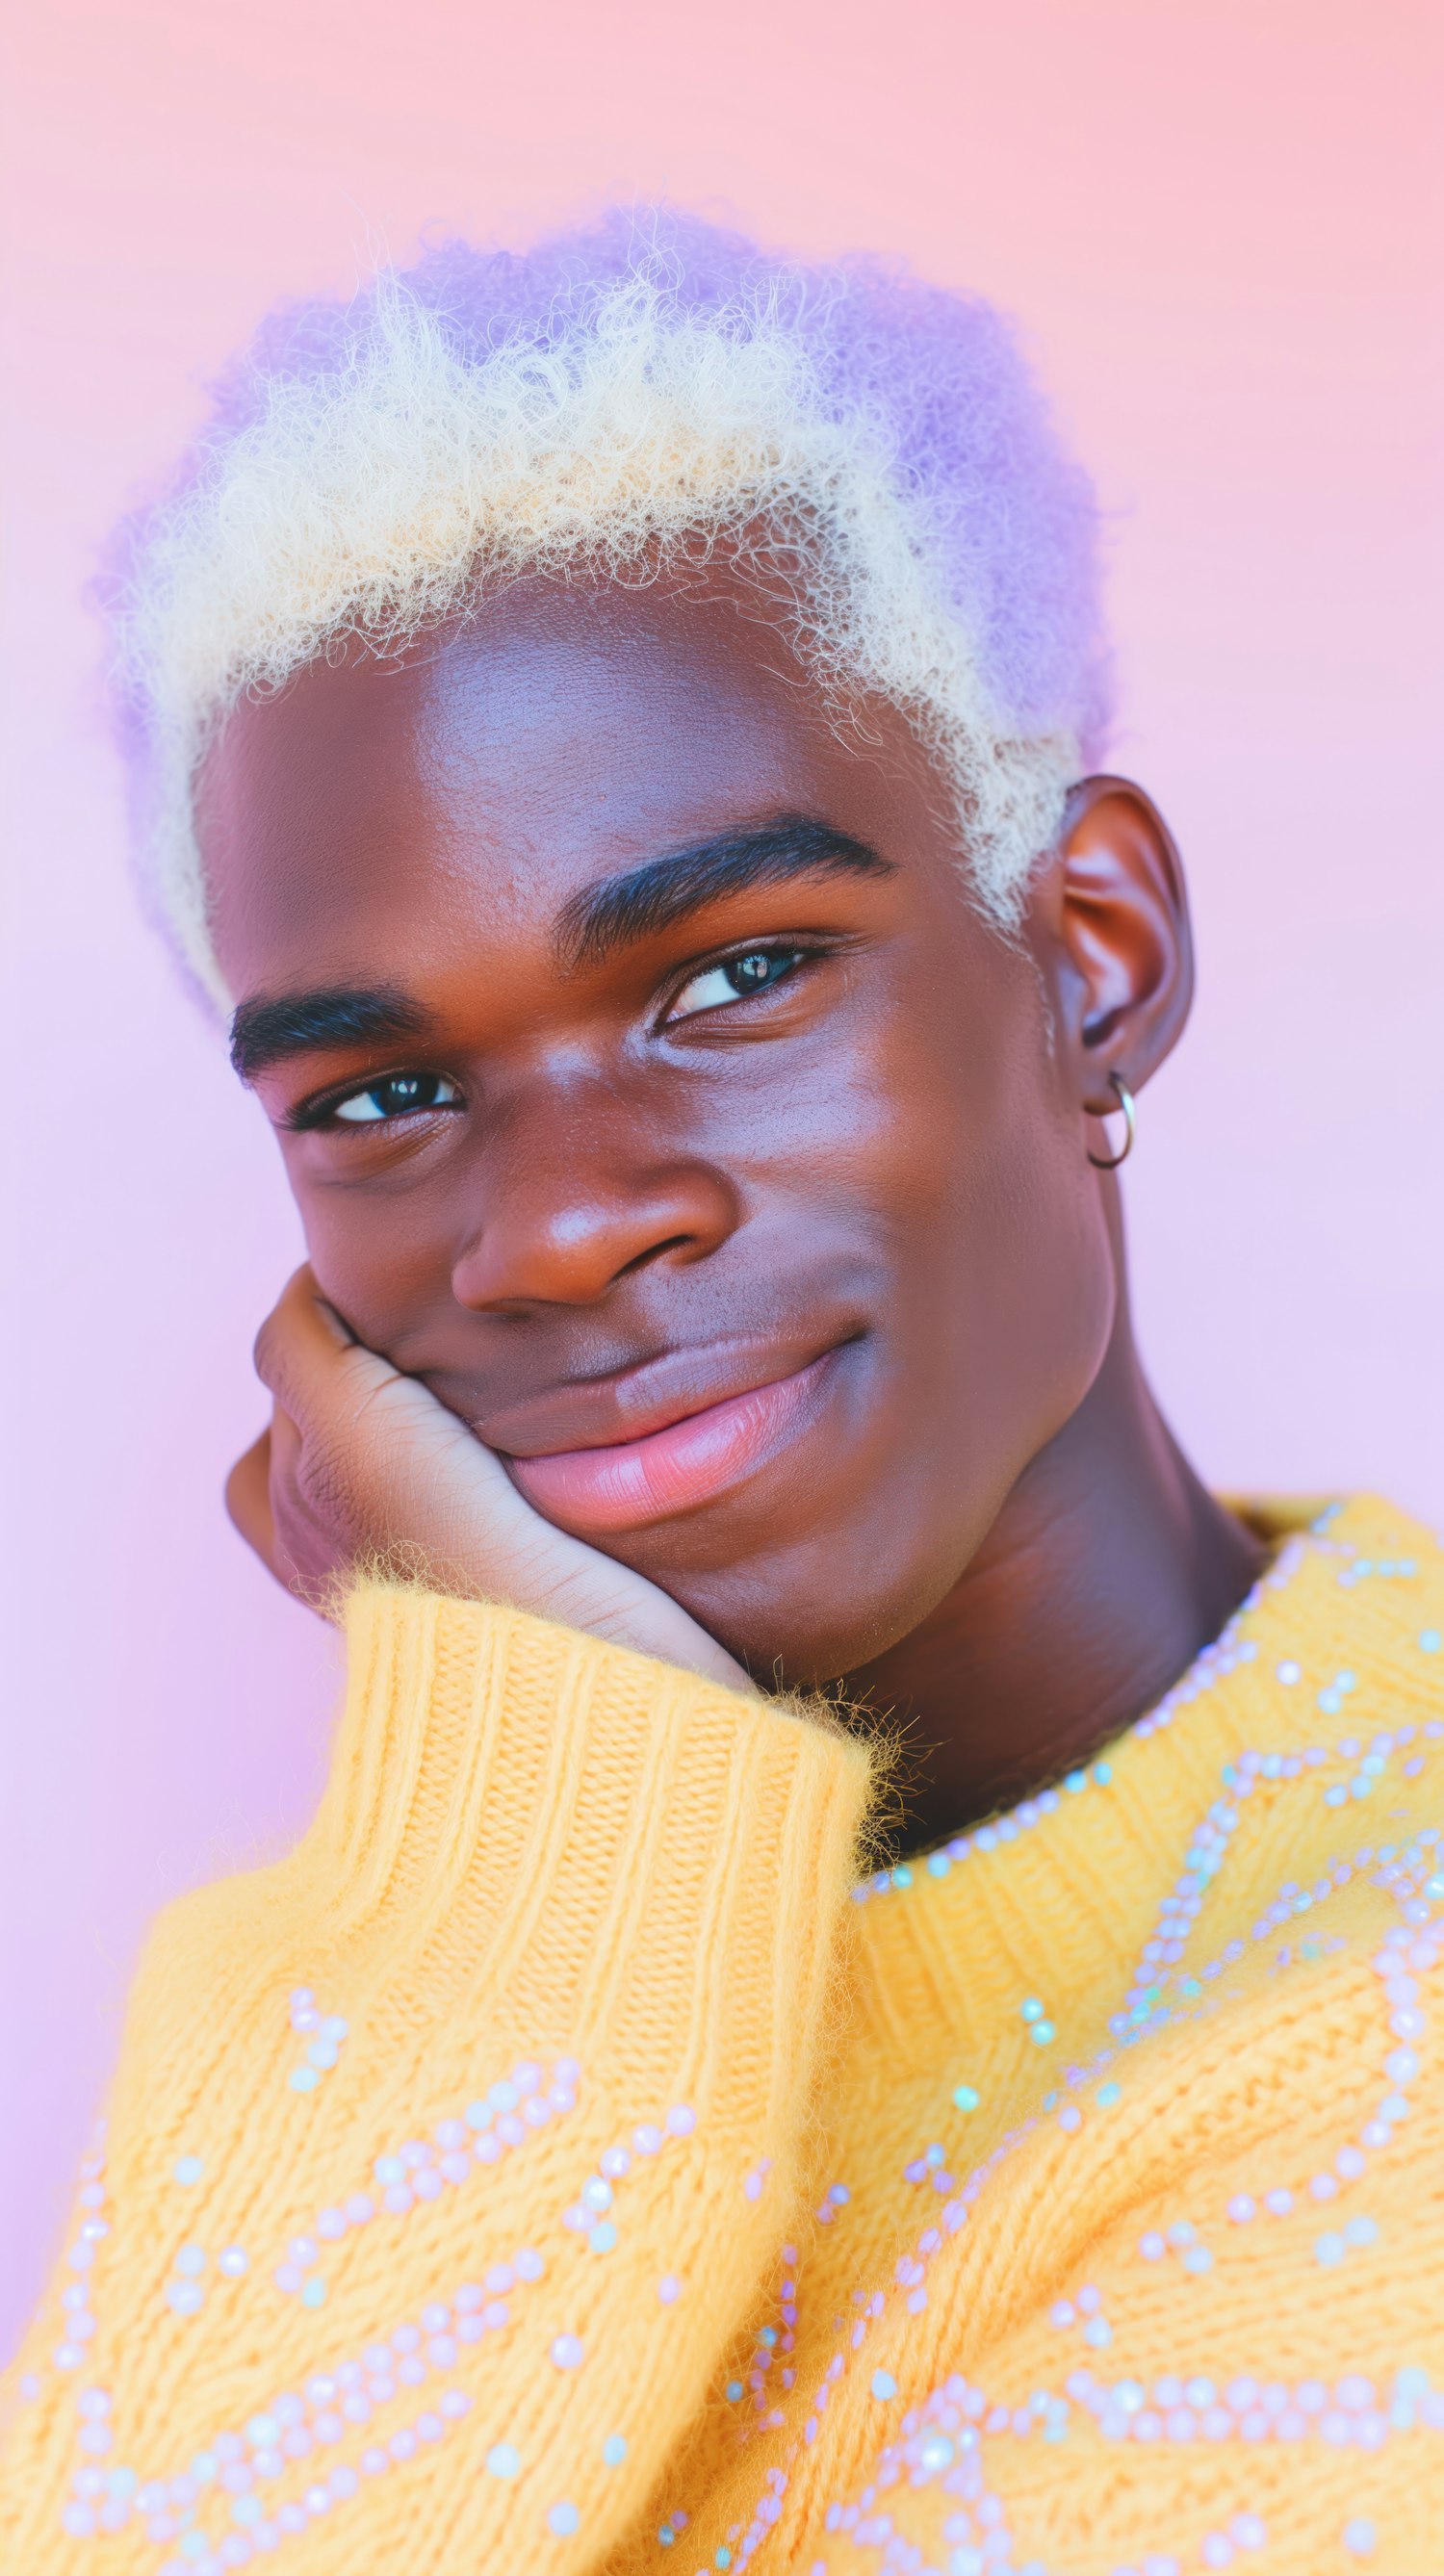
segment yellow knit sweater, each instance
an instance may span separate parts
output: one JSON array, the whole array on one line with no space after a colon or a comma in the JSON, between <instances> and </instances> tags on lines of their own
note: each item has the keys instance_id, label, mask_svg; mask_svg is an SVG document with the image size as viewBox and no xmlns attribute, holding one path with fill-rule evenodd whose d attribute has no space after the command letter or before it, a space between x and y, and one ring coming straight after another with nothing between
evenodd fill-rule
<instances>
[{"instance_id":1,"label":"yellow knit sweater","mask_svg":"<svg viewBox=\"0 0 1444 2576\"><path fill-rule=\"evenodd\" d=\"M138 1981L107 2131L88 2163L56 2284L8 2383L0 2542L4 2576L204 2576L263 2560L298 2576L572 2576L758 2568L794 2576L1184 2576L1237 2563L1267 2576L1444 2571L1444 2084L1433 1993L1444 1956L1444 1561L1428 1537L1381 1504L1358 1502L1289 1537L1230 1632L1106 1760L934 1856L853 1891L849 1865L868 1780L857 1746L679 1672L515 1613L377 1588L351 1604L349 1695L321 1812L290 1860L188 1897L161 1918Z\"/></svg>"}]
</instances>

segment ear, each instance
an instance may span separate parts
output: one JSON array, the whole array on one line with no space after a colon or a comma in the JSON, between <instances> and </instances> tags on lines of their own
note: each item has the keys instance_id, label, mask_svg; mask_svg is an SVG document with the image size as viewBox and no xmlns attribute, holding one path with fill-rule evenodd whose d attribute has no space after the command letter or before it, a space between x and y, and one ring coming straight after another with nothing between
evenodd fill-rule
<instances>
[{"instance_id":1,"label":"ear","mask_svg":"<svg viewBox=\"0 0 1444 2576\"><path fill-rule=\"evenodd\" d=\"M1119 1106L1108 1077L1115 1071L1137 1093L1168 1055L1182 1031L1191 1004L1194 978L1192 936L1182 867L1172 837L1152 802L1135 784L1113 776L1095 776L1072 789L1053 864L1037 879L1030 920L1053 997L1059 1064L1080 1109L1097 1118Z\"/></svg>"}]
</instances>

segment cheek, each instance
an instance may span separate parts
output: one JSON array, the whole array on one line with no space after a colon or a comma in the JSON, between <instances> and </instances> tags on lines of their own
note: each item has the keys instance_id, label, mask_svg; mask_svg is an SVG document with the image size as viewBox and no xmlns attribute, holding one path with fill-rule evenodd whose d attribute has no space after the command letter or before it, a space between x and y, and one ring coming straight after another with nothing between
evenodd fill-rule
<instances>
[{"instance_id":1,"label":"cheek","mask_svg":"<svg viewBox=\"0 0 1444 2576\"><path fill-rule=\"evenodd\" d=\"M378 1198L368 1190L331 1184L308 1167L307 1139L282 1143L287 1173L303 1227L308 1258L323 1292L355 1333L372 1348L395 1352L423 1319L450 1302L450 1266L446 1246L437 1233L434 1208L426 1194L411 1192Z\"/></svg>"},{"instance_id":2,"label":"cheek","mask_svg":"<svg viewBox=\"0 0 1444 2576\"><path fill-rule=\"evenodd\" d=\"M1116 1310L1117 1278L1101 1197L1086 1160L1081 1122L1068 1113L1047 1054L1017 1023L978 1046L961 1045L913 1095L923 1106L869 1140L874 1204L885 1213L890 1239L889 1443L899 1519L912 1527L912 1544L946 1581L954 1580L1025 1467L1064 1425L1090 1388L1106 1352Z\"/></svg>"},{"instance_id":3,"label":"cheek","mask_svg":"<svg viewBox=\"0 0 1444 2576\"><path fill-rule=\"evenodd\" d=\"M805 1492L776 1488L722 1525L655 1531L622 1553L728 1641L765 1661L780 1653L794 1679L816 1680L886 1651L939 1605L982 1543L1018 1478L1083 1401L1106 1352L1117 1296L1111 1245L1078 1127L1057 1101L1050 1066L1001 1040L972 1060L909 1061L902 1046L831 1103L837 1157L821 1166L847 1206L837 1239L863 1248L865 1273L877 1283L863 1402L838 1425L823 1476L810 1464Z\"/></svg>"},{"instance_id":4,"label":"cheek","mask_svg":"<svg viewBox=\"0 0 1444 2576\"><path fill-rule=\"evenodd\" d=\"M934 1312L940 1346L968 1387L974 1424L994 1419L1014 1456L1015 1472L1080 1402L1102 1360L1112 1322L1116 1285L1100 1195L1085 1160L1080 1121L1059 1115L1051 1082L1033 1065L1013 1064L996 1079L985 1127L951 1173L939 1174L934 1272L945 1270Z\"/></svg>"}]
</instances>

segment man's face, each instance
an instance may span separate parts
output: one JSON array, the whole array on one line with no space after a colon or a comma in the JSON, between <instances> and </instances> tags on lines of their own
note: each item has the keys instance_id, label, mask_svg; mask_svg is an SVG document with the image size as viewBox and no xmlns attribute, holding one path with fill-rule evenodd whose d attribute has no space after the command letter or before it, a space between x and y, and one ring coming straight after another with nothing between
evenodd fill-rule
<instances>
[{"instance_id":1,"label":"man's face","mask_svg":"<svg viewBox=\"0 0 1444 2576\"><path fill-rule=\"evenodd\" d=\"M854 1669L906 1635L955 1583L1020 1474L1092 1383L1113 1316L1113 1268L1077 1114L1047 1043L1048 939L1008 947L968 903L937 778L899 717L870 707L839 736L779 634L742 598L528 583L397 664L352 653L234 715L206 765L200 819L220 951L259 1093L277 1129L319 1283L360 1338L418 1377L502 1456L540 1512L656 1581L755 1670L806 1682Z\"/></svg>"}]
</instances>

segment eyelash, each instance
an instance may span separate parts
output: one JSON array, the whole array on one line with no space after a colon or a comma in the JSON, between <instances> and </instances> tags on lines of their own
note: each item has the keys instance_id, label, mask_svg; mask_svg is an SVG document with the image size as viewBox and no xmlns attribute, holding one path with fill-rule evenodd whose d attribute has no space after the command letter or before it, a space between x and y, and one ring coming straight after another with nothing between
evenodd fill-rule
<instances>
[{"instance_id":1,"label":"eyelash","mask_svg":"<svg viewBox=\"0 0 1444 2576\"><path fill-rule=\"evenodd\" d=\"M394 1129L414 1117L428 1116L460 1104L459 1087L446 1076L403 1067L374 1076L370 1082L298 1106L285 1121L292 1132L372 1127ZM819 950L789 942L769 943L761 940L736 949L727 955L693 967L662 1015L660 1026L668 1029L762 997L790 980L796 971L819 955ZM693 985L743 966L756 958L781 965L784 971L756 986L753 992L734 990L732 1000L699 1004L691 1011L678 1013L677 1004ZM346 1119L342 1114L350 1103L368 1098L394 1084L420 1080L444 1085L454 1093L454 1100L425 1102L372 1118Z\"/></svg>"},{"instance_id":2,"label":"eyelash","mask_svg":"<svg viewBox=\"0 0 1444 2576\"><path fill-rule=\"evenodd\" d=\"M460 1104L460 1088L448 1076L423 1072L420 1068L399 1067L376 1075L366 1082L297 1106L284 1122L291 1132L332 1131L339 1128L394 1127L413 1117L432 1115ZM419 1081L447 1087L453 1095L452 1100L419 1103L391 1114L370 1118L346 1119L342 1114L350 1103L363 1101L393 1085Z\"/></svg>"},{"instance_id":3,"label":"eyelash","mask_svg":"<svg viewBox=\"0 0 1444 2576\"><path fill-rule=\"evenodd\" d=\"M770 942L763 940L735 949L729 954L692 968L664 1011L660 1025L665 1028L683 1025L691 1018L708 1016L714 1010L729 1010L746 1001L759 999L791 979L795 972L820 952L792 942ZM699 1004L690 1012L679 1012L678 1004L692 986L750 963L754 958L781 965L784 972L756 986L752 992L734 990L731 1000Z\"/></svg>"}]
</instances>

